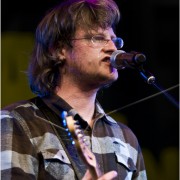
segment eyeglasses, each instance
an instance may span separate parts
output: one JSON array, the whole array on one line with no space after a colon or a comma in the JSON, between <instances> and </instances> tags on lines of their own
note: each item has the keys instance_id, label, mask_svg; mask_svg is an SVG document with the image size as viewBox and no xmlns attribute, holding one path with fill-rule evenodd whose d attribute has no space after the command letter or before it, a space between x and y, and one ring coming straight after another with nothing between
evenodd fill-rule
<instances>
[{"instance_id":1,"label":"eyeglasses","mask_svg":"<svg viewBox=\"0 0 180 180\"><path fill-rule=\"evenodd\" d=\"M117 49L121 49L123 47L124 43L123 39L119 37L115 37L111 39L106 39L104 36L100 35L95 35L91 37L78 38L72 39L70 40L82 40L84 39L91 40L91 41L95 48L96 47L102 47L107 45L109 41L112 41L116 47Z\"/></svg>"}]
</instances>

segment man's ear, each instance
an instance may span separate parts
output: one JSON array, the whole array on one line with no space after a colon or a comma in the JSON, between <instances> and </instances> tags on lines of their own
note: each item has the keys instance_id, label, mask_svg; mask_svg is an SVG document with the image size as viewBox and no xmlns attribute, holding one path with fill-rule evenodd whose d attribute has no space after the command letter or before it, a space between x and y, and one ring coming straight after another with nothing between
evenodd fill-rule
<instances>
[{"instance_id":1,"label":"man's ear","mask_svg":"<svg viewBox=\"0 0 180 180\"><path fill-rule=\"evenodd\" d=\"M50 48L49 50L51 54L54 58L58 58L58 59L62 60L66 59L66 49L64 47L60 48L56 49L58 48Z\"/></svg>"},{"instance_id":2,"label":"man's ear","mask_svg":"<svg viewBox=\"0 0 180 180\"><path fill-rule=\"evenodd\" d=\"M63 60L66 59L66 52L65 48L61 48L63 49L57 51L57 55L59 59Z\"/></svg>"}]
</instances>

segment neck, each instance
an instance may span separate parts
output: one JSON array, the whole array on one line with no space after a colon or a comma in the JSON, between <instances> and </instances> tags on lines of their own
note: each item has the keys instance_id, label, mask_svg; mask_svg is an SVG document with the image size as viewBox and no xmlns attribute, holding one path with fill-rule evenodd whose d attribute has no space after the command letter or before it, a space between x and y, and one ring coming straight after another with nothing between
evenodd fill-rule
<instances>
[{"instance_id":1,"label":"neck","mask_svg":"<svg viewBox=\"0 0 180 180\"><path fill-rule=\"evenodd\" d=\"M82 85L83 88L72 83L65 83L62 85L57 87L56 90L56 94L62 98L76 110L83 119L87 121L90 126L92 126L93 122L93 117L95 109L95 102L96 96L98 89L92 89L88 88L84 89L84 88Z\"/></svg>"}]
</instances>

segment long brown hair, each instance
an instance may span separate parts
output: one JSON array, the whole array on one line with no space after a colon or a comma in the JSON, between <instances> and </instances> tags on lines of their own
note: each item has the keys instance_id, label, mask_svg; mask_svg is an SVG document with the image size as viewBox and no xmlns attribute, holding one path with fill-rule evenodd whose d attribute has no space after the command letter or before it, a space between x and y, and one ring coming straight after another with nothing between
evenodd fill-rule
<instances>
[{"instance_id":1,"label":"long brown hair","mask_svg":"<svg viewBox=\"0 0 180 180\"><path fill-rule=\"evenodd\" d=\"M28 70L28 74L30 87L33 92L41 96L47 95L53 93L55 88L60 80L60 70L63 65L63 61L57 57L56 53L51 53L61 50L62 46L67 46L72 49L71 43L71 39L73 38L77 28L82 27L85 29L95 29L99 27L104 29L111 26L114 30L115 25L119 22L120 15L119 10L116 4L113 0L66 0L49 11L41 21L38 26L36 30L36 40L33 52L31 58Z\"/></svg>"}]
</instances>

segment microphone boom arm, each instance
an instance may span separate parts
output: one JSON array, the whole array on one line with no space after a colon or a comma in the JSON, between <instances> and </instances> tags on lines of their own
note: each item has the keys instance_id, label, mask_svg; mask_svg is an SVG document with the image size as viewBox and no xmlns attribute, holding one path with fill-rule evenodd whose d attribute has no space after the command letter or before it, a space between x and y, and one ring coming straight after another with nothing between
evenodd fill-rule
<instances>
[{"instance_id":1,"label":"microphone boom arm","mask_svg":"<svg viewBox=\"0 0 180 180\"><path fill-rule=\"evenodd\" d=\"M134 67L137 71L138 69L138 71L140 75L145 81L146 83L151 85L161 92L162 92L165 97L177 108L179 109L179 103L167 92L165 92L163 88L162 88L158 85L157 84L155 81L157 79L149 72L144 70L143 65L137 66L139 65L134 66Z\"/></svg>"},{"instance_id":2,"label":"microphone boom arm","mask_svg":"<svg viewBox=\"0 0 180 180\"><path fill-rule=\"evenodd\" d=\"M114 68L119 69L129 68L137 70L142 78L146 81L145 82L151 85L157 89L161 92L164 92L165 97L173 104L175 105L175 107L179 108L179 103L169 94L165 92L164 91L160 86L155 83L155 79L156 79L152 74L147 71L144 70L143 65L144 64L146 60L146 56L144 54L133 51L129 52L131 53L126 53L126 52L122 50L118 50L113 52L110 58L111 64Z\"/></svg>"}]
</instances>

